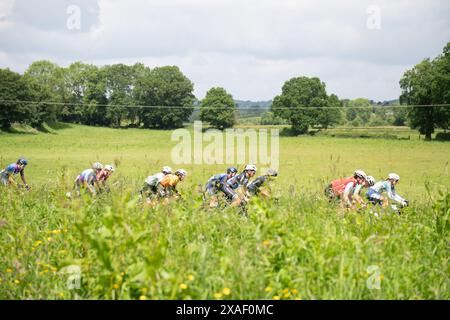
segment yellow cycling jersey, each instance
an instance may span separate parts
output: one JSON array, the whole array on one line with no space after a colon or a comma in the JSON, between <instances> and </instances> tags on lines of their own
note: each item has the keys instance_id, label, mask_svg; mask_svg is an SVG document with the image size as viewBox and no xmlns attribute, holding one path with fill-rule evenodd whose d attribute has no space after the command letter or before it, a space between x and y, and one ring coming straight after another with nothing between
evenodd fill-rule
<instances>
[{"instance_id":1,"label":"yellow cycling jersey","mask_svg":"<svg viewBox=\"0 0 450 320\"><path fill-rule=\"evenodd\" d=\"M180 180L180 178L176 175L172 174L168 174L164 176L160 182L161 186L165 187L163 188L171 187L175 187L178 183Z\"/></svg>"}]
</instances>

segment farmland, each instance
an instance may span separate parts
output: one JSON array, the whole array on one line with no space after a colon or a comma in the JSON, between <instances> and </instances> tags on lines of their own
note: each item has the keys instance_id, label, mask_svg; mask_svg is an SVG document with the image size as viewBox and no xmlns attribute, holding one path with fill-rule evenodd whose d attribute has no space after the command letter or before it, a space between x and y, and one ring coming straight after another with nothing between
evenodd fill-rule
<instances>
[{"instance_id":1,"label":"farmland","mask_svg":"<svg viewBox=\"0 0 450 320\"><path fill-rule=\"evenodd\" d=\"M279 201L254 199L248 206L248 217L240 215L232 208L213 212L203 209L198 186L213 174L223 171L226 165L183 165L189 174L180 187L184 201L149 208L138 203L137 192L145 177L158 171L165 164L178 168L171 161L171 131L156 130L100 128L61 123L45 132L0 133L0 163L3 168L23 154L30 162L25 172L32 190L0 189L0 298L7 299L354 299L446 299L450 298L448 259L448 209L450 177L448 171L450 144L441 142L427 142L417 139L417 134L406 129L398 133L385 128L394 138L337 138L339 129L311 136L280 137L280 160L279 177L270 185ZM358 167L381 180L390 172L397 172L401 177L397 192L412 202L402 215L386 214L379 219L367 211L343 214L336 205L328 203L323 196L323 188L332 178L349 175ZM65 198L76 175L95 161L113 164L118 168L110 179L111 192L97 197ZM376 277L380 289L369 289L367 283ZM73 284L73 270L78 270L79 278ZM369 266L376 266L373 274Z\"/></svg>"}]
</instances>

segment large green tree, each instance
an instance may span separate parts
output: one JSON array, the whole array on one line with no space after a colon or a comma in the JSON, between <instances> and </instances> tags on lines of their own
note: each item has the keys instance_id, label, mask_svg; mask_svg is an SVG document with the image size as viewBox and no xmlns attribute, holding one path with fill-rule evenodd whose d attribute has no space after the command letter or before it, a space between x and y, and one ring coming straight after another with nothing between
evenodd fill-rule
<instances>
[{"instance_id":1,"label":"large green tree","mask_svg":"<svg viewBox=\"0 0 450 320\"><path fill-rule=\"evenodd\" d=\"M20 101L28 101L30 98L30 94L27 82L23 78L20 74L14 72L8 69L0 69L0 125L3 130L9 130L14 122L29 124L39 122L36 118L36 107L34 104L30 104Z\"/></svg>"},{"instance_id":2,"label":"large green tree","mask_svg":"<svg viewBox=\"0 0 450 320\"><path fill-rule=\"evenodd\" d=\"M66 95L62 68L49 61L44 60L33 62L24 73L24 78L30 91L30 100L36 101L36 115L34 125L39 125L43 122L47 121L56 121L62 109L62 105L59 103L63 103Z\"/></svg>"},{"instance_id":3,"label":"large green tree","mask_svg":"<svg viewBox=\"0 0 450 320\"><path fill-rule=\"evenodd\" d=\"M291 123L293 131L298 134L306 134L311 126L320 126L326 128L339 122L341 111L335 107L341 106L336 95L328 96L326 92L325 84L316 77L311 78L307 77L295 77L285 82L282 88L282 94L274 98L272 106L272 110L275 115L287 120Z\"/></svg>"},{"instance_id":4,"label":"large green tree","mask_svg":"<svg viewBox=\"0 0 450 320\"><path fill-rule=\"evenodd\" d=\"M442 128L447 129L450 113L450 108L447 106L435 106L438 104L450 104L450 42L444 47L443 54L439 56L434 60L426 59L416 65L411 69L406 71L400 81L400 86L402 90L400 100L401 104L416 105L408 109L408 118L412 128L417 128L421 134L424 134L426 140L430 140L435 128Z\"/></svg>"},{"instance_id":5,"label":"large green tree","mask_svg":"<svg viewBox=\"0 0 450 320\"><path fill-rule=\"evenodd\" d=\"M218 87L212 87L206 94L205 98L201 101L200 112L200 119L203 121L208 122L214 127L221 130L227 128L232 127L235 123L236 109L236 105L231 94L228 93L224 88Z\"/></svg>"},{"instance_id":6,"label":"large green tree","mask_svg":"<svg viewBox=\"0 0 450 320\"><path fill-rule=\"evenodd\" d=\"M140 116L142 120L144 127L167 129L181 127L184 121L188 120L194 109L193 104L194 95L193 94L193 83L175 66L164 66L155 68L151 70L149 69L139 70L134 89L134 94L135 100L138 105L151 106L142 108Z\"/></svg>"},{"instance_id":7,"label":"large green tree","mask_svg":"<svg viewBox=\"0 0 450 320\"><path fill-rule=\"evenodd\" d=\"M127 119L128 111L128 106L133 106L135 102L133 99L133 67L123 64L115 64L113 65L108 65L102 68L102 75L104 78L106 86L106 95L108 99L108 105L105 109L105 117L109 122L109 124L115 127L121 127L122 121Z\"/></svg>"}]
</instances>

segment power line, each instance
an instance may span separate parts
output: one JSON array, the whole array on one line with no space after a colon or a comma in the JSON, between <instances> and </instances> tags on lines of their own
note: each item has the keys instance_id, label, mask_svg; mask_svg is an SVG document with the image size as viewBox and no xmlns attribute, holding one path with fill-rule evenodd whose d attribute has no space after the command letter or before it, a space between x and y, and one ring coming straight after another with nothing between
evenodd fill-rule
<instances>
[{"instance_id":1,"label":"power line","mask_svg":"<svg viewBox=\"0 0 450 320\"><path fill-rule=\"evenodd\" d=\"M99 104L77 103L64 102L44 101L15 100L0 99L0 103L27 104L38 104L49 105L68 106L111 107L134 108L142 109L146 108L151 109L190 109L195 108L200 106L157 106L145 105L111 104ZM418 107L422 108L429 107L449 107L450 104L419 104L417 105L386 105L356 106L352 107L348 106L340 106L318 107L295 107L297 108L281 107L275 109L277 110L300 110L323 109L372 109L380 109L403 108L414 108ZM214 107L214 109L229 109L229 107ZM251 110L251 108L243 108L246 109Z\"/></svg>"}]
</instances>

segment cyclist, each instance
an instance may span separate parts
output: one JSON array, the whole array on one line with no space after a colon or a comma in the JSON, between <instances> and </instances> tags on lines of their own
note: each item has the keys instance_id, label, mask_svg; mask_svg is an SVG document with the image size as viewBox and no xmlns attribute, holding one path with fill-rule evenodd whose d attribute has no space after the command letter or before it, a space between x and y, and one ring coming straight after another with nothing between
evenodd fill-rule
<instances>
[{"instance_id":1,"label":"cyclist","mask_svg":"<svg viewBox=\"0 0 450 320\"><path fill-rule=\"evenodd\" d=\"M360 194L363 187L368 188L374 185L376 181L374 177L372 176L366 176L365 182L361 185L359 184L354 188L353 193L353 204L362 207L366 207L367 204L365 202L363 198Z\"/></svg>"},{"instance_id":2,"label":"cyclist","mask_svg":"<svg viewBox=\"0 0 450 320\"><path fill-rule=\"evenodd\" d=\"M101 184L101 190L105 190L105 191L109 192L109 187L108 187L106 182L107 180L115 170L114 166L112 165L106 165L97 175L97 179L99 183L100 186Z\"/></svg>"},{"instance_id":3,"label":"cyclist","mask_svg":"<svg viewBox=\"0 0 450 320\"><path fill-rule=\"evenodd\" d=\"M78 175L74 182L76 191L77 191L78 196L80 194L80 190L86 188L92 195L96 195L96 186L99 187L99 182L97 177L101 172L103 168L102 164L98 162L97 162L93 164L92 168L84 170L80 175Z\"/></svg>"},{"instance_id":4,"label":"cyclist","mask_svg":"<svg viewBox=\"0 0 450 320\"><path fill-rule=\"evenodd\" d=\"M396 193L395 186L399 183L400 177L397 173L390 173L385 181L380 181L376 183L367 191L366 196L369 201L374 204L380 204L383 208L387 207L389 203L388 198L396 202L400 203L402 207L408 206L409 202ZM383 196L382 194L385 190L388 197ZM397 207L393 206L393 210L397 211Z\"/></svg>"},{"instance_id":5,"label":"cyclist","mask_svg":"<svg viewBox=\"0 0 450 320\"><path fill-rule=\"evenodd\" d=\"M229 167L226 173L217 174L211 177L206 184L205 191L208 196L210 196L210 207L212 208L217 207L219 203L217 195L218 191L222 191L223 189L224 184L230 179L236 175L237 171L238 170L234 167Z\"/></svg>"},{"instance_id":6,"label":"cyclist","mask_svg":"<svg viewBox=\"0 0 450 320\"><path fill-rule=\"evenodd\" d=\"M180 198L181 196L176 187L179 182L184 180L187 174L186 170L182 169L177 169L174 174L168 174L164 176L158 184L157 187L158 193L160 197L167 198L173 197L176 198Z\"/></svg>"},{"instance_id":7,"label":"cyclist","mask_svg":"<svg viewBox=\"0 0 450 320\"><path fill-rule=\"evenodd\" d=\"M223 186L222 190L225 194L227 198L231 201L231 206L241 205L243 201L249 200L244 196L239 196L235 189L242 188L243 194L247 194L247 186L249 182L250 178L254 176L257 170L256 166L252 164L248 164L245 168L242 173L236 175L227 181Z\"/></svg>"},{"instance_id":8,"label":"cyclist","mask_svg":"<svg viewBox=\"0 0 450 320\"><path fill-rule=\"evenodd\" d=\"M0 172L0 180L2 184L6 186L11 185L18 185L13 176L19 174L20 174L21 179L27 190L29 190L29 186L26 181L24 170L28 163L28 161L24 158L19 158L16 163L13 163L9 165L4 169Z\"/></svg>"},{"instance_id":9,"label":"cyclist","mask_svg":"<svg viewBox=\"0 0 450 320\"><path fill-rule=\"evenodd\" d=\"M268 169L266 174L258 177L250 183L249 183L247 187L249 197L250 196L256 195L260 195L263 197L268 197L270 196L270 192L267 188L263 190L261 190L261 188L264 184L272 179L272 177L277 177L278 173L276 170L272 169Z\"/></svg>"},{"instance_id":10,"label":"cyclist","mask_svg":"<svg viewBox=\"0 0 450 320\"><path fill-rule=\"evenodd\" d=\"M139 192L141 197L145 195L147 199L147 201L150 201L150 198L158 193L158 185L161 180L167 175L172 173L172 168L168 166L164 166L160 172L146 178L143 186Z\"/></svg>"},{"instance_id":11,"label":"cyclist","mask_svg":"<svg viewBox=\"0 0 450 320\"><path fill-rule=\"evenodd\" d=\"M360 170L356 170L353 175L353 176L341 179L334 180L325 190L325 193L329 199L331 201L336 198L341 200L341 205L344 207L353 207L353 195L358 185L363 185L366 180L366 175L364 171Z\"/></svg>"}]
</instances>

